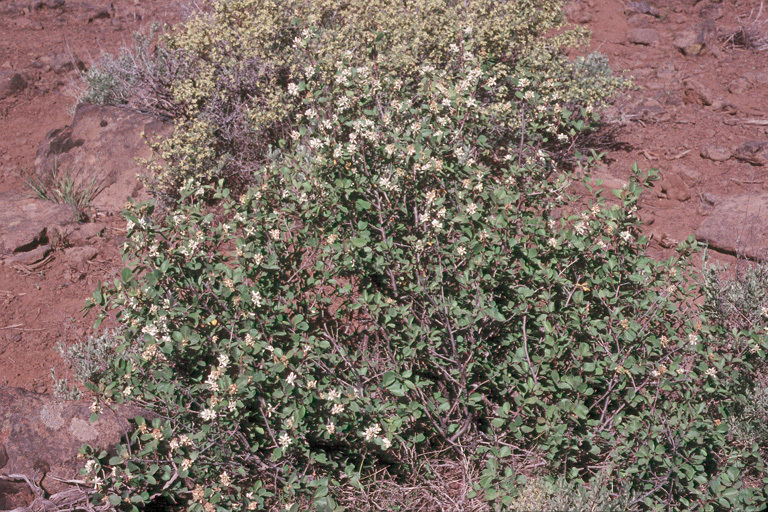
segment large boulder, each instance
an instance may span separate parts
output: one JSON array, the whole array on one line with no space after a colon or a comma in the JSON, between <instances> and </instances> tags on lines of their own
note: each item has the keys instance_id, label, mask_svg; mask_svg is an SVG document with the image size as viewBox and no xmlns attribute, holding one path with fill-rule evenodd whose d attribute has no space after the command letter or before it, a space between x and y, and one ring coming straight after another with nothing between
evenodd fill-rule
<instances>
[{"instance_id":1,"label":"large boulder","mask_svg":"<svg viewBox=\"0 0 768 512\"><path fill-rule=\"evenodd\" d=\"M91 411L88 403L81 401L62 401L50 395L39 394L17 388L0 388L0 473L25 475L48 493L53 494L65 491L69 486L57 479L69 479L82 480L80 470L86 462L77 455L83 443L98 449L111 450L128 432L128 420L143 413L140 408L129 406L123 406L103 412L95 422L90 422Z\"/></svg>"},{"instance_id":2,"label":"large boulder","mask_svg":"<svg viewBox=\"0 0 768 512\"><path fill-rule=\"evenodd\" d=\"M13 193L1 193L0 198L0 260L9 259L27 264L35 262L30 259L38 258L46 246L50 249L50 243L55 243L64 235L67 229L72 229L77 221L77 214L71 205L65 204L57 204L49 201L20 196Z\"/></svg>"},{"instance_id":3,"label":"large boulder","mask_svg":"<svg viewBox=\"0 0 768 512\"><path fill-rule=\"evenodd\" d=\"M81 104L77 107L72 125L51 131L39 147L35 164L37 177L47 183L51 183L55 174L62 176L67 173L78 182L88 186L95 183L101 190L90 205L99 210L114 212L123 210L127 198L144 199L148 197L137 176L148 173L141 160L152 158L152 151L147 142L167 137L173 131L172 123L124 107Z\"/></svg>"},{"instance_id":4,"label":"large boulder","mask_svg":"<svg viewBox=\"0 0 768 512\"><path fill-rule=\"evenodd\" d=\"M753 260L762 260L768 258L768 194L759 194L755 195L742 195L721 197L716 200L711 212L696 231L696 238L700 241L707 243L711 248L724 253L744 256Z\"/></svg>"}]
</instances>

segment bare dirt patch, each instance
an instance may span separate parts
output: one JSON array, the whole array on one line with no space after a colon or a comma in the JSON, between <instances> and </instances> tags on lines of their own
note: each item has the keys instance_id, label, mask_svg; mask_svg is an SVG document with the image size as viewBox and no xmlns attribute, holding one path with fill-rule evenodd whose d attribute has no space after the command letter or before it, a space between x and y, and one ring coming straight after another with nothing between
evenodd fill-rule
<instances>
[{"instance_id":1,"label":"bare dirt patch","mask_svg":"<svg viewBox=\"0 0 768 512\"><path fill-rule=\"evenodd\" d=\"M46 0L16 1L0 0L0 97L0 193L21 196L31 193L23 182L33 171L38 146L50 131L71 124L80 75L104 52L116 53L122 47L132 45L132 32L147 31L152 23L173 23L182 19L183 11L178 3L166 0L106 1ZM57 342L67 344L86 337L95 319L82 316L81 310L98 283L111 279L122 266L118 248L124 232L124 224L119 215L95 212L89 223L63 228L64 239L52 241L52 258L42 265L38 262L8 261L0 267L0 386L9 385L39 391L52 391L51 368L55 368L58 376L66 376L67 371L56 349Z\"/></svg>"}]
</instances>

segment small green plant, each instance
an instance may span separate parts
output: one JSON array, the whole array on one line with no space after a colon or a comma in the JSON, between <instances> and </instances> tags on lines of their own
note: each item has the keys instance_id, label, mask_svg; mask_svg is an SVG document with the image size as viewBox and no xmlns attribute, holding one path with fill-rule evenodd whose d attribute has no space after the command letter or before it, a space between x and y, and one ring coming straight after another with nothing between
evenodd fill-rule
<instances>
[{"instance_id":1,"label":"small green plant","mask_svg":"<svg viewBox=\"0 0 768 512\"><path fill-rule=\"evenodd\" d=\"M99 335L92 335L87 337L86 341L77 342L65 347L62 343L57 343L57 350L66 363L70 365L74 373L74 379L80 383L85 383L99 379L107 372L118 352L117 348L120 331L115 329L102 331Z\"/></svg>"},{"instance_id":2,"label":"small green plant","mask_svg":"<svg viewBox=\"0 0 768 512\"><path fill-rule=\"evenodd\" d=\"M172 98L164 96L162 91L167 88L167 82L174 79L174 66L172 58L163 45L158 45L157 41L162 38L164 28L154 23L146 34L137 32L133 35L134 43L131 48L124 48L117 56L105 54L89 70L83 77L86 88L78 102L101 104L128 104L143 111L149 110L155 113L168 115L172 112L163 109L172 103Z\"/></svg>"},{"instance_id":3,"label":"small green plant","mask_svg":"<svg viewBox=\"0 0 768 512\"><path fill-rule=\"evenodd\" d=\"M509 510L524 512L553 511L572 512L634 512L642 509L637 496L633 496L621 489L621 484L610 476L610 470L599 475L589 484L567 482L563 477L553 481L540 477L529 479L521 488L520 494L511 506Z\"/></svg>"},{"instance_id":4,"label":"small green plant","mask_svg":"<svg viewBox=\"0 0 768 512\"><path fill-rule=\"evenodd\" d=\"M53 383L53 396L59 399L67 401L70 400L79 400L83 395L81 391L75 386L70 386L67 378L58 379L54 367L51 370L51 375Z\"/></svg>"},{"instance_id":5,"label":"small green plant","mask_svg":"<svg viewBox=\"0 0 768 512\"><path fill-rule=\"evenodd\" d=\"M768 337L768 263L753 263L740 260L734 269L709 264L705 264L702 274L701 288L704 299L702 309L715 325L720 326L722 334L721 343L739 351L757 351L758 347L745 341L740 334L745 331L758 332ZM729 424L734 443L744 446L759 445L764 455L768 455L768 364L762 359L755 367L755 380L748 386L746 400L734 403Z\"/></svg>"},{"instance_id":6,"label":"small green plant","mask_svg":"<svg viewBox=\"0 0 768 512\"><path fill-rule=\"evenodd\" d=\"M81 177L79 172L61 171L56 161L50 176L43 179L34 174L26 180L26 185L38 198L56 203L71 205L81 221L89 218L92 200L103 190L101 184L96 178L86 179Z\"/></svg>"},{"instance_id":7,"label":"small green plant","mask_svg":"<svg viewBox=\"0 0 768 512\"><path fill-rule=\"evenodd\" d=\"M733 270L717 265L705 263L702 273L702 283L701 287L705 302L702 309L714 322L722 326L728 331L761 330L768 326L768 264L754 264L741 260Z\"/></svg>"}]
</instances>

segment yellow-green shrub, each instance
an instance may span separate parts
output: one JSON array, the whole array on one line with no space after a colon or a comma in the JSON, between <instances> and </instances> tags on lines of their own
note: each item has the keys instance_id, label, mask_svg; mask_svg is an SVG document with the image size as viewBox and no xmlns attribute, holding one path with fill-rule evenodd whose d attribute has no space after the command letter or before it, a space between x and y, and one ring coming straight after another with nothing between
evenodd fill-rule
<instances>
[{"instance_id":1,"label":"yellow-green shrub","mask_svg":"<svg viewBox=\"0 0 768 512\"><path fill-rule=\"evenodd\" d=\"M567 148L591 124L601 102L621 84L599 58L568 60L560 51L586 40L584 29L564 30L560 0L526 1L475 0L468 2L437 0L394 1L388 0L353 0L349 2L290 0L285 1L215 0L206 5L183 25L158 43L168 76L161 80L144 71L130 85L145 92L140 83L152 82L151 96L143 93L127 102L175 118L177 127L174 136L157 147L166 165L157 167L156 190L164 197L174 197L187 177L210 183L223 176L235 188L251 182L280 140L289 138L291 131L304 121L305 97L292 94L287 87L311 78L330 83L342 63L369 68L374 75L390 75L408 79L426 65L452 75L462 71L467 57L477 56L496 78L498 96L493 102L480 105L488 109L492 123L521 132L521 110L535 102L540 111L531 121L536 131ZM581 124L574 130L562 126L559 108L573 114L568 121ZM547 141L527 141L531 146Z\"/></svg>"}]
</instances>

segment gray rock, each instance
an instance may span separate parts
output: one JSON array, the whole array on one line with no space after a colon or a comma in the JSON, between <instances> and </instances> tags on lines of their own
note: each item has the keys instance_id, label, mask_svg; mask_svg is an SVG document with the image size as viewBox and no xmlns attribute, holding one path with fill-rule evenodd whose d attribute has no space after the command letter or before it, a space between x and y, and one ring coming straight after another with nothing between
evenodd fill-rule
<instances>
[{"instance_id":1,"label":"gray rock","mask_svg":"<svg viewBox=\"0 0 768 512\"><path fill-rule=\"evenodd\" d=\"M764 259L768 254L768 193L758 195L744 195L721 197L714 204L708 217L704 220L696 231L695 235L698 240L706 243L714 249L728 254L741 255L754 260Z\"/></svg>"},{"instance_id":2,"label":"gray rock","mask_svg":"<svg viewBox=\"0 0 768 512\"><path fill-rule=\"evenodd\" d=\"M656 21L653 17L643 14L632 13L627 19L627 27L635 27L644 28L649 26Z\"/></svg>"},{"instance_id":3,"label":"gray rock","mask_svg":"<svg viewBox=\"0 0 768 512\"><path fill-rule=\"evenodd\" d=\"M649 46L658 43L659 39L659 33L655 29L649 28L636 28L628 30L627 34L627 39L630 43Z\"/></svg>"},{"instance_id":4,"label":"gray rock","mask_svg":"<svg viewBox=\"0 0 768 512\"><path fill-rule=\"evenodd\" d=\"M2 470L5 474L24 474L31 478L37 474L39 479L42 475L41 487L50 493L61 492L69 487L53 478L53 476L65 479L80 479L79 470L85 463L77 457L81 444L88 444L98 449L111 450L128 430L128 419L144 413L141 409L131 406L119 406L113 411L105 410L93 424L89 421L91 414L88 403L81 401L62 401L50 395L39 394L16 388L0 388L0 451L4 452L6 461Z\"/></svg>"},{"instance_id":5,"label":"gray rock","mask_svg":"<svg viewBox=\"0 0 768 512\"><path fill-rule=\"evenodd\" d=\"M81 247L75 247L67 249L64 254L64 258L70 265L75 266L90 260L94 258L98 255L98 251L94 247L88 246L83 246Z\"/></svg>"},{"instance_id":6,"label":"gray rock","mask_svg":"<svg viewBox=\"0 0 768 512\"><path fill-rule=\"evenodd\" d=\"M752 84L760 85L764 85L768 84L768 72L764 72L756 71L754 72L750 71L744 73L743 76L746 79Z\"/></svg>"},{"instance_id":7,"label":"gray rock","mask_svg":"<svg viewBox=\"0 0 768 512\"><path fill-rule=\"evenodd\" d=\"M65 4L65 0L34 0L30 3L30 7L35 10L46 9L56 9L63 8Z\"/></svg>"},{"instance_id":8,"label":"gray rock","mask_svg":"<svg viewBox=\"0 0 768 512\"><path fill-rule=\"evenodd\" d=\"M660 102L653 98L643 98L634 106L629 109L630 113L642 119L650 119L663 114L667 111Z\"/></svg>"},{"instance_id":9,"label":"gray rock","mask_svg":"<svg viewBox=\"0 0 768 512\"><path fill-rule=\"evenodd\" d=\"M709 215L712 211L716 204L720 203L720 197L710 193L704 192L700 194L700 200L698 208L698 213L703 216Z\"/></svg>"},{"instance_id":10,"label":"gray rock","mask_svg":"<svg viewBox=\"0 0 768 512\"><path fill-rule=\"evenodd\" d=\"M682 176L674 171L665 171L661 183L661 190L669 199L684 202L691 198L691 193Z\"/></svg>"},{"instance_id":11,"label":"gray rock","mask_svg":"<svg viewBox=\"0 0 768 512\"><path fill-rule=\"evenodd\" d=\"M727 160L731 158L731 152L726 148L721 146L713 145L707 145L701 149L700 154L702 158L708 159L713 161L722 162Z\"/></svg>"},{"instance_id":12,"label":"gray rock","mask_svg":"<svg viewBox=\"0 0 768 512\"><path fill-rule=\"evenodd\" d=\"M576 1L577 2L570 2L564 6L564 13L568 21L578 24L584 24L593 20L592 15L589 8L580 2Z\"/></svg>"},{"instance_id":13,"label":"gray rock","mask_svg":"<svg viewBox=\"0 0 768 512\"><path fill-rule=\"evenodd\" d=\"M53 53L45 56L40 59L41 63L48 66L57 74L62 74L77 69L80 71L85 71L86 67L83 61L74 53L65 52L63 53Z\"/></svg>"},{"instance_id":14,"label":"gray rock","mask_svg":"<svg viewBox=\"0 0 768 512\"><path fill-rule=\"evenodd\" d=\"M91 23L97 20L104 19L108 19L114 16L115 10L113 4L103 5L95 5L88 3L78 3L76 4L68 5L68 11L70 11L74 14L74 18L78 21L87 23Z\"/></svg>"},{"instance_id":15,"label":"gray rock","mask_svg":"<svg viewBox=\"0 0 768 512\"><path fill-rule=\"evenodd\" d=\"M735 148L733 152L733 157L739 160L758 166L765 166L768 162L768 141L756 141L748 141Z\"/></svg>"},{"instance_id":16,"label":"gray rock","mask_svg":"<svg viewBox=\"0 0 768 512\"><path fill-rule=\"evenodd\" d=\"M716 3L710 3L702 6L699 12L699 16L704 19L713 21L722 18L723 14L723 6Z\"/></svg>"},{"instance_id":17,"label":"gray rock","mask_svg":"<svg viewBox=\"0 0 768 512\"><path fill-rule=\"evenodd\" d=\"M700 184L702 177L700 172L698 171L679 164L677 164L672 167L674 173L678 174L682 179L686 186L692 188Z\"/></svg>"},{"instance_id":18,"label":"gray rock","mask_svg":"<svg viewBox=\"0 0 768 512\"><path fill-rule=\"evenodd\" d=\"M674 65L668 63L658 68L655 72L657 77L662 80L669 81L676 79L678 72Z\"/></svg>"},{"instance_id":19,"label":"gray rock","mask_svg":"<svg viewBox=\"0 0 768 512\"><path fill-rule=\"evenodd\" d=\"M51 244L46 244L26 252L22 252L10 257L7 261L11 263L19 263L25 265L32 265L45 259L53 250Z\"/></svg>"},{"instance_id":20,"label":"gray rock","mask_svg":"<svg viewBox=\"0 0 768 512\"><path fill-rule=\"evenodd\" d=\"M64 227L77 223L77 217L73 208L66 204L56 204L49 201L19 196L13 193L0 194L0 258L31 251L51 241L55 241L63 235Z\"/></svg>"},{"instance_id":21,"label":"gray rock","mask_svg":"<svg viewBox=\"0 0 768 512\"><path fill-rule=\"evenodd\" d=\"M738 78L728 84L728 89L731 94L735 94L739 95L744 93L748 90L750 85L748 80L744 78Z\"/></svg>"},{"instance_id":22,"label":"gray rock","mask_svg":"<svg viewBox=\"0 0 768 512\"><path fill-rule=\"evenodd\" d=\"M661 16L661 12L654 6L646 2L628 2L626 10L637 13L649 15L657 18Z\"/></svg>"},{"instance_id":23,"label":"gray rock","mask_svg":"<svg viewBox=\"0 0 768 512\"><path fill-rule=\"evenodd\" d=\"M685 103L693 103L707 106L712 105L715 100L714 96L711 91L697 80L693 79L686 79L683 84L684 86L684 99Z\"/></svg>"},{"instance_id":24,"label":"gray rock","mask_svg":"<svg viewBox=\"0 0 768 512\"><path fill-rule=\"evenodd\" d=\"M713 102L711 106L713 110L719 111L725 113L729 115L735 115L738 113L738 109L733 103L723 101L718 99Z\"/></svg>"},{"instance_id":25,"label":"gray rock","mask_svg":"<svg viewBox=\"0 0 768 512\"><path fill-rule=\"evenodd\" d=\"M78 242L84 242L93 238L100 236L104 233L105 227L103 224L93 223L87 223L79 226L67 234L67 241L73 244L77 245Z\"/></svg>"},{"instance_id":26,"label":"gray rock","mask_svg":"<svg viewBox=\"0 0 768 512\"><path fill-rule=\"evenodd\" d=\"M695 56L700 55L705 46L705 43L699 32L687 30L676 33L673 44L680 52L687 56Z\"/></svg>"},{"instance_id":27,"label":"gray rock","mask_svg":"<svg viewBox=\"0 0 768 512\"><path fill-rule=\"evenodd\" d=\"M590 180L590 186L605 190L610 190L621 189L628 184L627 180L617 177L612 175L610 170L607 165L602 164L595 169ZM600 184L597 183L599 179Z\"/></svg>"},{"instance_id":28,"label":"gray rock","mask_svg":"<svg viewBox=\"0 0 768 512\"><path fill-rule=\"evenodd\" d=\"M144 199L148 197L136 175L148 173L139 160L151 158L152 152L146 141L168 136L173 128L171 122L164 122L152 116L121 107L79 104L71 126L51 131L44 142L40 144L35 162L35 171L38 177L45 182L49 182L54 172L68 172L77 182L86 186L94 183L102 190L91 203L94 208L111 212L121 211L129 197Z\"/></svg>"},{"instance_id":29,"label":"gray rock","mask_svg":"<svg viewBox=\"0 0 768 512\"><path fill-rule=\"evenodd\" d=\"M13 70L0 70L0 100L19 93L27 87L27 82L21 74Z\"/></svg>"}]
</instances>

